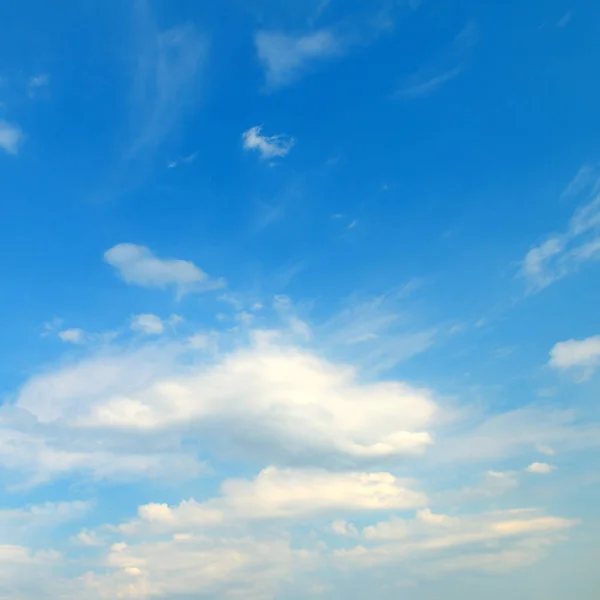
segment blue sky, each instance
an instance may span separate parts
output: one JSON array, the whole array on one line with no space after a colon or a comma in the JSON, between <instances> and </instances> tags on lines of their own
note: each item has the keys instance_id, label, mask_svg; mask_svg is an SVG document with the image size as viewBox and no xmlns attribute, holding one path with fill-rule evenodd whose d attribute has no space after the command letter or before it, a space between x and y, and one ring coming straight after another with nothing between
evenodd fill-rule
<instances>
[{"instance_id":1,"label":"blue sky","mask_svg":"<svg viewBox=\"0 0 600 600\"><path fill-rule=\"evenodd\" d=\"M0 377L0 599L113 598L291 600L304 598L437 600L441 598L595 599L599 580L600 321L600 122L597 118L600 6L590 0L480 3L466 0L259 0L48 3L30 0L0 7L0 264L2 323Z\"/></svg>"}]
</instances>

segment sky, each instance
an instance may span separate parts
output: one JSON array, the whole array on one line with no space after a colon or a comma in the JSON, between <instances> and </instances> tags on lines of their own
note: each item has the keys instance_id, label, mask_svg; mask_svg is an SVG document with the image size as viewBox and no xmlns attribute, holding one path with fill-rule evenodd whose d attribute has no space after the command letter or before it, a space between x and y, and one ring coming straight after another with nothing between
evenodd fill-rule
<instances>
[{"instance_id":1,"label":"sky","mask_svg":"<svg viewBox=\"0 0 600 600\"><path fill-rule=\"evenodd\" d=\"M600 4L591 0L476 1L472 0L134 0L59 2L25 0L0 7L0 599L339 600L479 600L593 600L600 586L600 134Z\"/></svg>"}]
</instances>

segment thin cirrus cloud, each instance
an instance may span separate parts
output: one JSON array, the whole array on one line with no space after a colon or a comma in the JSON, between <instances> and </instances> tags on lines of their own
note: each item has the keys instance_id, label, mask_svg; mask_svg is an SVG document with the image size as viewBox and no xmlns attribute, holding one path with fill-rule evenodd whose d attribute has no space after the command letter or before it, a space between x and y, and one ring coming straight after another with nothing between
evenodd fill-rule
<instances>
[{"instance_id":1,"label":"thin cirrus cloud","mask_svg":"<svg viewBox=\"0 0 600 600\"><path fill-rule=\"evenodd\" d=\"M139 40L137 70L134 74L132 97L135 112L132 116L132 122L136 124L134 136L125 156L130 159L151 154L173 133L190 106L197 100L202 68L205 63L209 45L207 39L191 25L159 31L145 2L134 3L135 20L137 24L136 36Z\"/></svg>"},{"instance_id":2,"label":"thin cirrus cloud","mask_svg":"<svg viewBox=\"0 0 600 600\"><path fill-rule=\"evenodd\" d=\"M550 235L545 241L529 250L523 260L519 274L527 283L528 293L538 292L578 270L587 263L600 260L600 168L587 165L582 168L562 195L563 199L583 197L583 201L575 211L563 232Z\"/></svg>"},{"instance_id":3,"label":"thin cirrus cloud","mask_svg":"<svg viewBox=\"0 0 600 600\"><path fill-rule=\"evenodd\" d=\"M296 143L295 138L285 134L279 134L268 136L262 134L262 126L254 126L247 130L242 135L243 145L244 149L257 152L262 160L267 160L284 157L289 153Z\"/></svg>"},{"instance_id":4,"label":"thin cirrus cloud","mask_svg":"<svg viewBox=\"0 0 600 600\"><path fill-rule=\"evenodd\" d=\"M173 286L180 294L195 291L217 289L225 286L225 281L221 279L213 280L205 272L190 261L178 259L164 259L157 257L148 247L127 243L123 243L115 246L106 251L103 259L114 268L123 280L127 283L143 287L165 289Z\"/></svg>"},{"instance_id":5,"label":"thin cirrus cloud","mask_svg":"<svg viewBox=\"0 0 600 600\"><path fill-rule=\"evenodd\" d=\"M13 155L17 155L24 140L24 135L20 127L3 120L0 120L0 147L7 153Z\"/></svg>"},{"instance_id":6,"label":"thin cirrus cloud","mask_svg":"<svg viewBox=\"0 0 600 600\"><path fill-rule=\"evenodd\" d=\"M456 67L447 71L429 78L420 78L414 83L410 84L405 87L398 90L395 94L397 98L401 98L410 99L428 96L434 93L447 83L458 77L462 72L462 67Z\"/></svg>"},{"instance_id":7,"label":"thin cirrus cloud","mask_svg":"<svg viewBox=\"0 0 600 600\"><path fill-rule=\"evenodd\" d=\"M466 66L469 55L479 38L479 28L475 22L469 22L456 36L449 47L436 63L428 66L408 78L405 82L394 94L394 98L409 100L425 97L435 93L462 74Z\"/></svg>"}]
</instances>

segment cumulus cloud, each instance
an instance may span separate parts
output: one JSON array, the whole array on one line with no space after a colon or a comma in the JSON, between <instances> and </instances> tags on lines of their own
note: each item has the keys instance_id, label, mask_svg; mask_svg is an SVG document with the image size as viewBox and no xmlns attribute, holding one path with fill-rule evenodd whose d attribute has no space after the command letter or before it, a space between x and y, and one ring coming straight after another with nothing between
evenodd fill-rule
<instances>
[{"instance_id":1,"label":"cumulus cloud","mask_svg":"<svg viewBox=\"0 0 600 600\"><path fill-rule=\"evenodd\" d=\"M356 526L344 520L336 520L331 527L334 533L360 542L352 548L332 549L321 543L290 544L290 538L281 539L268 532L269 528L261 525L262 534L247 534L236 537L222 529L213 534L191 517L190 506L185 507L186 513L169 514L168 510L182 511L182 505L173 509L155 506L152 511L162 519L163 527L151 531L128 527L111 527L105 531L122 541L113 544L107 552L104 569L87 573L84 584L102 590L104 594L128 597L143 594L161 597L177 595L211 593L226 598L235 598L238 590L243 589L245 598L273 598L282 584L298 586L298 591L306 589L306 575L324 565L360 571L378 565L393 565L397 576L437 571L461 571L506 572L537 561L548 546L561 540L577 521L547 515L536 509L494 511L455 517L433 512L428 508L419 509L412 520L395 517L366 526L360 533ZM302 493L298 498L303 506L312 499L319 506L323 505L312 492L307 499ZM344 500L335 502L338 511L351 507L353 503ZM285 499L294 493L275 489L275 493L283 491ZM140 507L140 513L150 512L147 507ZM268 500L270 507L278 503Z\"/></svg>"},{"instance_id":2,"label":"cumulus cloud","mask_svg":"<svg viewBox=\"0 0 600 600\"><path fill-rule=\"evenodd\" d=\"M80 344L84 342L86 338L86 333L81 329L77 328L73 328L58 332L58 337L64 342L76 344Z\"/></svg>"},{"instance_id":3,"label":"cumulus cloud","mask_svg":"<svg viewBox=\"0 0 600 600\"><path fill-rule=\"evenodd\" d=\"M127 283L144 287L164 289L170 287L174 287L181 293L198 290L218 289L225 285L224 279L213 280L203 271L192 262L179 259L164 259L157 257L148 247L127 243L115 245L104 253L104 258L107 263L113 266L123 280Z\"/></svg>"},{"instance_id":4,"label":"cumulus cloud","mask_svg":"<svg viewBox=\"0 0 600 600\"><path fill-rule=\"evenodd\" d=\"M234 600L242 598L253 600L274 598L285 583L290 581L293 575L315 567L317 557L315 551L292 548L289 539L279 538L262 539L249 536L240 537L210 536L179 534L168 540L143 540L131 544L123 543L114 544L105 558L105 568L99 572L90 572L81 580L82 586L79 593L98 594L98 598L119 598L156 597L167 598L204 595Z\"/></svg>"},{"instance_id":5,"label":"cumulus cloud","mask_svg":"<svg viewBox=\"0 0 600 600\"><path fill-rule=\"evenodd\" d=\"M536 292L575 272L586 263L600 259L600 198L598 194L600 182L600 174L597 168L587 167L582 169L568 187L564 194L570 198L585 195L586 199L573 214L564 232L553 234L540 244L530 249L523 260L520 273L527 282L529 292Z\"/></svg>"},{"instance_id":6,"label":"cumulus cloud","mask_svg":"<svg viewBox=\"0 0 600 600\"><path fill-rule=\"evenodd\" d=\"M261 134L262 126L256 126L249 129L242 134L244 149L257 151L263 160L286 156L295 144L295 139L284 134L280 134L271 136L265 136Z\"/></svg>"},{"instance_id":7,"label":"cumulus cloud","mask_svg":"<svg viewBox=\"0 0 600 600\"><path fill-rule=\"evenodd\" d=\"M554 471L556 467L546 463L534 462L527 467L526 471L530 473L543 475L548 474Z\"/></svg>"},{"instance_id":8,"label":"cumulus cloud","mask_svg":"<svg viewBox=\"0 0 600 600\"><path fill-rule=\"evenodd\" d=\"M311 33L302 35L287 34L280 31L268 31L264 30L256 32L255 43L258 57L265 70L266 88L270 90L278 89L295 82L305 72L317 62L336 57L343 53L345 45L332 30L322 29Z\"/></svg>"},{"instance_id":9,"label":"cumulus cloud","mask_svg":"<svg viewBox=\"0 0 600 600\"><path fill-rule=\"evenodd\" d=\"M589 379L600 365L600 335L596 335L582 340L577 340L573 339L558 343L551 349L549 365L554 368L562 371L569 370L577 370L581 375L581 380L585 380Z\"/></svg>"},{"instance_id":10,"label":"cumulus cloud","mask_svg":"<svg viewBox=\"0 0 600 600\"><path fill-rule=\"evenodd\" d=\"M404 510L426 505L428 501L426 494L411 489L413 482L400 480L389 473L369 473L365 472L333 473L318 469L281 469L270 467L265 469L253 480L225 480L222 486L222 497L202 503L190 500L173 507L163 504L150 504L139 507L140 521L126 524L121 528L127 532L146 525L165 531L190 530L215 525L230 524L235 521L245 521L275 519L304 519L321 515L331 515L350 512Z\"/></svg>"},{"instance_id":11,"label":"cumulus cloud","mask_svg":"<svg viewBox=\"0 0 600 600\"><path fill-rule=\"evenodd\" d=\"M76 366L35 378L22 389L17 404L43 422L60 422L80 430L91 427L117 431L155 431L192 426L206 436L213 436L215 423L236 433L236 443L245 447L245 452L276 446L279 452L289 452L309 461L325 453L332 457L360 460L423 453L433 441L427 427L431 425L437 409L431 392L398 382L360 384L353 369L326 361L307 351L274 342L268 337L258 335L253 346L218 357L217 361L191 368L179 367L176 359L171 364L165 359L156 371L152 371L155 358L149 352L147 364L133 373L127 365L139 361L138 355L88 359ZM190 351L190 347L178 347L178 352Z\"/></svg>"},{"instance_id":12,"label":"cumulus cloud","mask_svg":"<svg viewBox=\"0 0 600 600\"><path fill-rule=\"evenodd\" d=\"M138 332L148 335L158 335L164 332L165 327L163 321L158 316L151 314L141 314L133 317L131 324L131 329Z\"/></svg>"},{"instance_id":13,"label":"cumulus cloud","mask_svg":"<svg viewBox=\"0 0 600 600\"><path fill-rule=\"evenodd\" d=\"M11 124L3 120L0 120L0 147L9 154L14 155L18 154L19 149L24 140L24 135L21 129L17 125Z\"/></svg>"}]
</instances>

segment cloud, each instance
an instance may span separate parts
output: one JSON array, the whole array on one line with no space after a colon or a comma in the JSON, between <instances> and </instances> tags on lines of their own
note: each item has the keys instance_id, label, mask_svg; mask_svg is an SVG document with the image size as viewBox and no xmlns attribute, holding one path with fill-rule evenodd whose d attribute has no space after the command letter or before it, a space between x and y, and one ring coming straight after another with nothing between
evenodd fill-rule
<instances>
[{"instance_id":1,"label":"cloud","mask_svg":"<svg viewBox=\"0 0 600 600\"><path fill-rule=\"evenodd\" d=\"M63 524L81 519L89 513L94 505L90 502L80 501L73 501L69 502L51 502L19 508L4 509L0 507L0 525L2 532L2 539L5 543L9 539L22 543L25 539L34 538L41 534L41 530L55 528Z\"/></svg>"},{"instance_id":2,"label":"cloud","mask_svg":"<svg viewBox=\"0 0 600 600\"><path fill-rule=\"evenodd\" d=\"M0 147L9 154L14 155L18 154L19 149L24 140L24 135L21 129L16 125L0 120Z\"/></svg>"},{"instance_id":3,"label":"cloud","mask_svg":"<svg viewBox=\"0 0 600 600\"><path fill-rule=\"evenodd\" d=\"M81 329L76 328L72 328L58 332L58 336L62 341L75 344L79 344L84 343L86 337L86 333Z\"/></svg>"},{"instance_id":4,"label":"cloud","mask_svg":"<svg viewBox=\"0 0 600 600\"><path fill-rule=\"evenodd\" d=\"M261 135L262 126L256 126L249 129L242 134L244 149L256 151L259 153L262 160L266 160L283 157L287 155L296 143L295 139L284 134L269 136Z\"/></svg>"},{"instance_id":5,"label":"cloud","mask_svg":"<svg viewBox=\"0 0 600 600\"><path fill-rule=\"evenodd\" d=\"M105 252L104 257L105 261L116 269L123 280L127 283L144 287L164 289L170 287L175 287L179 294L195 291L217 289L226 285L223 279L213 280L203 271L192 262L179 259L162 259L153 254L151 250L144 246L126 243L122 243L115 246Z\"/></svg>"},{"instance_id":6,"label":"cloud","mask_svg":"<svg viewBox=\"0 0 600 600\"><path fill-rule=\"evenodd\" d=\"M408 310L408 299L418 286L418 282L410 282L406 286L383 295L375 297L352 296L345 301L342 309L319 327L316 333L322 344L333 354L361 367L363 371L378 374L388 371L400 363L425 352L432 347L436 339L436 328L419 328L414 325L412 316Z\"/></svg>"},{"instance_id":7,"label":"cloud","mask_svg":"<svg viewBox=\"0 0 600 600\"><path fill-rule=\"evenodd\" d=\"M208 54L209 45L206 37L202 35L191 25L178 26L159 32L147 2L142 0L134 4L135 10L134 18L136 26L133 37L137 42L137 69L134 75L132 102L134 109L131 120L135 124L133 140L127 151L126 159L148 156L161 146L170 135L174 132L189 108L198 101L199 95L200 76Z\"/></svg>"},{"instance_id":8,"label":"cloud","mask_svg":"<svg viewBox=\"0 0 600 600\"><path fill-rule=\"evenodd\" d=\"M556 452L552 447L546 444L536 444L535 448L539 452L548 456L553 456L557 453Z\"/></svg>"},{"instance_id":9,"label":"cloud","mask_svg":"<svg viewBox=\"0 0 600 600\"><path fill-rule=\"evenodd\" d=\"M555 282L575 272L587 262L600 260L600 195L596 195L600 188L600 176L596 168L591 174L589 167L582 169L564 193L563 197L572 197L586 192L593 195L575 211L563 233L551 235L545 241L529 250L522 262L520 276L526 280L529 294L538 292Z\"/></svg>"},{"instance_id":10,"label":"cloud","mask_svg":"<svg viewBox=\"0 0 600 600\"><path fill-rule=\"evenodd\" d=\"M344 44L331 30L323 29L311 33L296 35L288 34L278 31L258 31L255 36L255 41L258 57L265 70L266 88L271 91L284 87L293 83L315 63L336 57L344 52Z\"/></svg>"},{"instance_id":11,"label":"cloud","mask_svg":"<svg viewBox=\"0 0 600 600\"><path fill-rule=\"evenodd\" d=\"M558 28L564 28L568 26L572 20L573 16L573 11L570 10L563 15L556 24L557 29Z\"/></svg>"},{"instance_id":12,"label":"cloud","mask_svg":"<svg viewBox=\"0 0 600 600\"><path fill-rule=\"evenodd\" d=\"M130 534L142 528L155 528L162 533L167 532L206 530L207 527L245 521L281 519L299 521L322 515L332 515L343 513L371 512L409 509L426 505L428 501L426 495L410 488L412 482L400 480L388 473L369 473L363 472L333 473L318 469L281 469L270 467L265 469L253 480L225 480L221 487L222 497L199 503L193 500L185 501L174 507L163 504L150 504L139 507L139 520L124 524L120 529Z\"/></svg>"},{"instance_id":13,"label":"cloud","mask_svg":"<svg viewBox=\"0 0 600 600\"><path fill-rule=\"evenodd\" d=\"M423 574L465 570L489 572L505 572L536 561L541 557L540 549L561 540L563 533L576 525L578 521L545 515L536 509L492 511L474 515L455 517L432 513L428 508L418 512L415 519L408 520L395 517L364 528L362 534L368 545L359 545L348 550L339 550L334 553L342 565L346 563L354 568L369 568L375 565L408 563L408 567ZM503 560L508 556L519 558L516 562Z\"/></svg>"},{"instance_id":14,"label":"cloud","mask_svg":"<svg viewBox=\"0 0 600 600\"><path fill-rule=\"evenodd\" d=\"M596 439L600 432L596 421L588 422L582 421L572 410L560 410L553 406L534 405L528 406L502 413L486 415L480 422L464 419L446 429L438 431L435 444L428 453L429 459L436 464L444 464L498 460L518 456L527 452L539 444L555 446L561 450L573 451L600 446L600 438Z\"/></svg>"},{"instance_id":15,"label":"cloud","mask_svg":"<svg viewBox=\"0 0 600 600\"><path fill-rule=\"evenodd\" d=\"M417 81L402 88L396 92L396 97L410 99L427 96L436 92L444 85L459 76L462 72L462 67L455 67L445 72L420 81Z\"/></svg>"},{"instance_id":16,"label":"cloud","mask_svg":"<svg viewBox=\"0 0 600 600\"><path fill-rule=\"evenodd\" d=\"M549 365L553 368L564 371L575 369L581 373L581 382L589 379L600 365L600 335L596 335L582 340L577 340L573 339L558 343L551 349Z\"/></svg>"},{"instance_id":17,"label":"cloud","mask_svg":"<svg viewBox=\"0 0 600 600\"><path fill-rule=\"evenodd\" d=\"M259 539L248 536L239 538L222 536L214 537L179 534L168 540L144 540L130 544L124 543L114 544L106 556L104 568L97 573L90 571L81 581L83 589L79 589L80 594L98 594L99 598L159 597L164 598L205 596L223 598L227 600L266 600L277 596L285 582L291 580L293 574L315 567L315 553L304 549L293 549L288 539L282 538Z\"/></svg>"},{"instance_id":18,"label":"cloud","mask_svg":"<svg viewBox=\"0 0 600 600\"><path fill-rule=\"evenodd\" d=\"M535 462L531 464L526 468L527 472L535 474L539 474L543 475L545 474L549 474L554 471L556 467L546 463Z\"/></svg>"},{"instance_id":19,"label":"cloud","mask_svg":"<svg viewBox=\"0 0 600 600\"><path fill-rule=\"evenodd\" d=\"M50 75L46 73L42 73L35 76L30 77L28 81L29 97L33 98L40 89L48 87L50 83Z\"/></svg>"},{"instance_id":20,"label":"cloud","mask_svg":"<svg viewBox=\"0 0 600 600\"><path fill-rule=\"evenodd\" d=\"M158 335L164 332L165 327L163 321L158 316L150 314L142 314L134 316L131 322L131 329L138 332L148 335Z\"/></svg>"},{"instance_id":21,"label":"cloud","mask_svg":"<svg viewBox=\"0 0 600 600\"><path fill-rule=\"evenodd\" d=\"M331 523L331 531L335 534L341 536L349 536L356 537L359 535L358 530L354 525L344 520L337 520Z\"/></svg>"},{"instance_id":22,"label":"cloud","mask_svg":"<svg viewBox=\"0 0 600 600\"><path fill-rule=\"evenodd\" d=\"M167 168L172 169L177 167L181 165L190 164L196 161L198 155L197 151L193 153L179 158L169 162L167 165Z\"/></svg>"},{"instance_id":23,"label":"cloud","mask_svg":"<svg viewBox=\"0 0 600 600\"><path fill-rule=\"evenodd\" d=\"M215 431L229 430L245 454L262 454L270 448L285 462L287 455L307 461L321 460L325 457L355 461L423 453L433 443L428 428L436 412L436 405L429 391L398 382L360 384L351 368L326 361L307 351L277 343L276 337L256 333L254 345L213 359L192 369L183 367L187 355L161 358L161 350L147 355L147 363L130 372L143 358L139 354L87 359L78 365L36 378L22 389L17 405L45 423L61 423L82 431L89 428L117 431L159 432L186 426L206 438L213 438ZM195 351L191 347L177 346L172 352L188 353ZM152 367L155 360L160 362L160 368Z\"/></svg>"},{"instance_id":24,"label":"cloud","mask_svg":"<svg viewBox=\"0 0 600 600\"><path fill-rule=\"evenodd\" d=\"M469 22L454 39L450 46L435 64L425 68L408 79L402 87L395 92L394 96L399 99L411 100L432 95L448 83L461 75L466 67L467 59L473 47L477 42L479 35L479 30L475 22Z\"/></svg>"}]
</instances>

